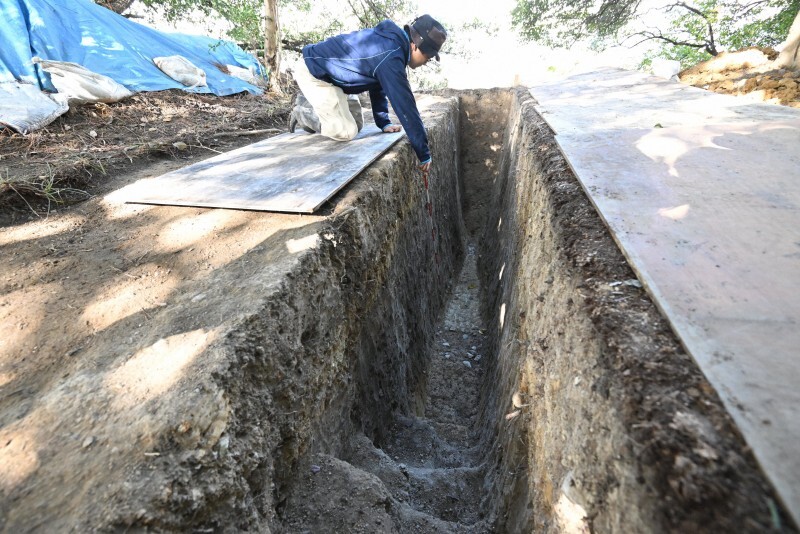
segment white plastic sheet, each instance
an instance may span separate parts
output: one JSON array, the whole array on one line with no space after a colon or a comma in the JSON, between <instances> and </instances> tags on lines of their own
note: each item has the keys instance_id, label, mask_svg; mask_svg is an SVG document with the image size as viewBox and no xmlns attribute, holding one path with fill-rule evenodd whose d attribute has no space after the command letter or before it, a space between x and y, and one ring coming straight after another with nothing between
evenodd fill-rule
<instances>
[{"instance_id":1,"label":"white plastic sheet","mask_svg":"<svg viewBox=\"0 0 800 534\"><path fill-rule=\"evenodd\" d=\"M206 73L201 69L197 67L187 59L178 55L163 57L156 57L152 60L158 68L173 79L188 87L192 87L207 86Z\"/></svg>"},{"instance_id":2,"label":"white plastic sheet","mask_svg":"<svg viewBox=\"0 0 800 534\"><path fill-rule=\"evenodd\" d=\"M46 126L69 109L66 98L61 95L50 95L41 91L38 86L16 82L0 83L0 123L24 135Z\"/></svg>"},{"instance_id":3,"label":"white plastic sheet","mask_svg":"<svg viewBox=\"0 0 800 534\"><path fill-rule=\"evenodd\" d=\"M42 69L51 75L51 81L61 95L65 95L70 105L84 103L103 102L107 103L119 101L130 96L134 93L109 77L95 73L78 64L69 62L43 60L34 56L33 62L40 65Z\"/></svg>"}]
</instances>

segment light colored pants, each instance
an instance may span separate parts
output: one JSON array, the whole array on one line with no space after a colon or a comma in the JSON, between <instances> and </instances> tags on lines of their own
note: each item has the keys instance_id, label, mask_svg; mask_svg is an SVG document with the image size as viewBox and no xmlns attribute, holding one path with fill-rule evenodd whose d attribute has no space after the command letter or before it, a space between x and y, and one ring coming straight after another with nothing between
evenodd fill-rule
<instances>
[{"instance_id":1,"label":"light colored pants","mask_svg":"<svg viewBox=\"0 0 800 534\"><path fill-rule=\"evenodd\" d=\"M360 129L349 107L347 95L338 87L314 77L309 71L302 57L293 66L292 70L294 78L303 94L314 109L320 120L322 135L338 141L349 141L357 135ZM359 111L361 114L360 105L358 103Z\"/></svg>"}]
</instances>

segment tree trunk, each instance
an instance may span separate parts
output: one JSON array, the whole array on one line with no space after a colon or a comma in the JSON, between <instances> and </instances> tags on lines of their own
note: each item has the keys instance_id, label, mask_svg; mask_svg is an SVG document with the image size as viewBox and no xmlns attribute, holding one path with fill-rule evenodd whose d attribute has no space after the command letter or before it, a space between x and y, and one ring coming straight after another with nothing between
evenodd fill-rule
<instances>
[{"instance_id":1,"label":"tree trunk","mask_svg":"<svg viewBox=\"0 0 800 534\"><path fill-rule=\"evenodd\" d=\"M269 71L269 89L274 92L281 93L282 91L280 80L280 31L278 15L278 0L265 0L265 63Z\"/></svg>"},{"instance_id":2,"label":"tree trunk","mask_svg":"<svg viewBox=\"0 0 800 534\"><path fill-rule=\"evenodd\" d=\"M781 52L775 62L776 68L796 68L800 67L799 59L800 61L800 13L799 11L792 24Z\"/></svg>"},{"instance_id":3,"label":"tree trunk","mask_svg":"<svg viewBox=\"0 0 800 534\"><path fill-rule=\"evenodd\" d=\"M95 0L95 2L119 14L121 14L129 8L133 4L134 0Z\"/></svg>"}]
</instances>

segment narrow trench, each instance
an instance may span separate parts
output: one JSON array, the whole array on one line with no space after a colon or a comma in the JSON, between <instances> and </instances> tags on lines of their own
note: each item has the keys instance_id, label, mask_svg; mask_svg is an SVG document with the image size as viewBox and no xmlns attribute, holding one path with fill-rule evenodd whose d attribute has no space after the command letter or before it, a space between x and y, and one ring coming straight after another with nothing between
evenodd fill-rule
<instances>
[{"instance_id":1,"label":"narrow trench","mask_svg":"<svg viewBox=\"0 0 800 534\"><path fill-rule=\"evenodd\" d=\"M398 488L401 495L407 490L408 504L417 511L448 523L446 531L486 531L480 506L483 470L478 452L475 425L478 412L480 384L487 345L486 332L480 312L475 246L469 244L461 273L451 295L442 320L437 326L435 340L429 355L428 387L424 413L421 417L407 417L396 420L391 431L391 440L384 448L408 480L407 489Z\"/></svg>"},{"instance_id":2,"label":"narrow trench","mask_svg":"<svg viewBox=\"0 0 800 534\"><path fill-rule=\"evenodd\" d=\"M468 243L461 272L435 331L435 338L430 347L427 390L423 414L393 417L386 442L377 446L363 433L355 432L340 455L313 454L309 463L300 469L305 472L289 498L283 513L283 532L424 533L482 533L493 531L481 502L485 495L485 464L478 445L479 394L489 347L486 329L481 318L476 246Z\"/></svg>"},{"instance_id":3,"label":"narrow trench","mask_svg":"<svg viewBox=\"0 0 800 534\"><path fill-rule=\"evenodd\" d=\"M496 177L510 98L508 94L494 93L490 103L468 95L461 110L460 159L461 206L464 225L463 261L444 308L432 330L434 336L428 347L424 392L407 392L418 397L411 414L394 414L383 429L383 439L372 439L356 430L339 452L311 454L309 463L300 466L301 474L281 510L283 532L340 532L481 533L493 531L495 501L487 497L491 490L487 475L487 449L479 441L484 425L480 423L482 383L492 359L492 342L482 314L481 287L478 270L478 236L483 228L491 181Z\"/></svg>"}]
</instances>

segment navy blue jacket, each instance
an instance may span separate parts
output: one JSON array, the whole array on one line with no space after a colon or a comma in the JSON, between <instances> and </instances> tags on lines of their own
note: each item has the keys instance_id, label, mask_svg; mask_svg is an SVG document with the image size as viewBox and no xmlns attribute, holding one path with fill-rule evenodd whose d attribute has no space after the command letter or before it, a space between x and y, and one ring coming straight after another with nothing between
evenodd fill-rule
<instances>
[{"instance_id":1,"label":"navy blue jacket","mask_svg":"<svg viewBox=\"0 0 800 534\"><path fill-rule=\"evenodd\" d=\"M406 74L406 67L410 59L410 42L406 32L393 22L385 20L373 28L335 36L316 44L307 45L303 49L303 56L310 73L315 77L339 87L348 95L369 91L375 124L382 129L389 124L387 95L421 163L430 161L430 153L427 136Z\"/></svg>"}]
</instances>

